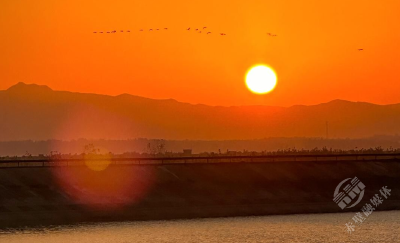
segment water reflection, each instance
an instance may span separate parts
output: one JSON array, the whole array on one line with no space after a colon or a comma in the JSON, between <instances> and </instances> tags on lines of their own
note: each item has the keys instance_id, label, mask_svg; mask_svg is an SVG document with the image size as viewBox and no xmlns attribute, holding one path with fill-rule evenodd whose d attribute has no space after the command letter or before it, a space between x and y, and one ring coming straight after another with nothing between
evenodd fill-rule
<instances>
[{"instance_id":1,"label":"water reflection","mask_svg":"<svg viewBox=\"0 0 400 243\"><path fill-rule=\"evenodd\" d=\"M227 218L187 220L134 222L90 224L84 224L72 226L62 226L30 229L4 230L0 231L0 242L14 243L19 242L40 243L45 242L60 243L69 242L90 243L94 242L115 243L141 242L145 243L156 242L250 242L305 242L309 243L322 242L399 242L400 230L400 211L388 211L386 212L376 212L351 234L346 233L344 225L350 220L354 213L307 215L299 215Z\"/></svg>"}]
</instances>

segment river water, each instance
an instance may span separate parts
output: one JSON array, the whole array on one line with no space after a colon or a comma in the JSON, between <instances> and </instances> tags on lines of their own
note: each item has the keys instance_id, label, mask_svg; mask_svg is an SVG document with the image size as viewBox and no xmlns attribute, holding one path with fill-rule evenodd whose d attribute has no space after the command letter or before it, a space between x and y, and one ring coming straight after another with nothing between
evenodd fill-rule
<instances>
[{"instance_id":1,"label":"river water","mask_svg":"<svg viewBox=\"0 0 400 243\"><path fill-rule=\"evenodd\" d=\"M355 226L351 234L347 232L345 224L349 222L353 222L352 218L356 213L295 215L251 217L223 218L163 221L127 222L115 223L102 223L67 226L47 227L43 228L11 230L0 230L0 242L15 243L42 243L46 242L55 243L73 242L84 243L126 243L141 242L145 243L164 242L181 242L185 243L196 242L222 242L227 243L238 242L242 243L247 242L288 242L295 243L302 242L306 243L339 242L389 242L400 242L400 211L388 211L384 212L374 212L363 222Z\"/></svg>"}]
</instances>

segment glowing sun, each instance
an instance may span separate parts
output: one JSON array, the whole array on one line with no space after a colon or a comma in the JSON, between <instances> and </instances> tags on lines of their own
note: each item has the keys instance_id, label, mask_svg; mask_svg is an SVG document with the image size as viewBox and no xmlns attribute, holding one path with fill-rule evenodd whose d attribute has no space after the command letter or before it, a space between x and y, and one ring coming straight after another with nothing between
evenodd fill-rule
<instances>
[{"instance_id":1,"label":"glowing sun","mask_svg":"<svg viewBox=\"0 0 400 243\"><path fill-rule=\"evenodd\" d=\"M259 94L263 94L267 93L271 91L275 88L277 81L277 77L275 73L270 67L263 65L256 65L249 69L249 70L246 75L246 84L249 90L255 93Z\"/></svg>"}]
</instances>

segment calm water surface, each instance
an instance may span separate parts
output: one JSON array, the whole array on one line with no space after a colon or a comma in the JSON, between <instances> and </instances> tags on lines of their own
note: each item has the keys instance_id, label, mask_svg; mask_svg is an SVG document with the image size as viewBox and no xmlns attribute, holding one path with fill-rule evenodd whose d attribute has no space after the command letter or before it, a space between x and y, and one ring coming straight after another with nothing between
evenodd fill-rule
<instances>
[{"instance_id":1,"label":"calm water surface","mask_svg":"<svg viewBox=\"0 0 400 243\"><path fill-rule=\"evenodd\" d=\"M400 211L388 211L386 212L373 212L360 226L356 226L355 230L351 235L346 232L345 223L349 222L356 213L330 214L274 216L226 218L186 220L112 223L89 224L74 226L50 227L33 229L13 230L0 230L0 242L14 243L18 242L41 243L45 242L58 243L70 242L89 243L120 243L141 242L145 243L162 242L224 242L228 243L237 242L304 242L308 243L319 242L400 242Z\"/></svg>"}]
</instances>

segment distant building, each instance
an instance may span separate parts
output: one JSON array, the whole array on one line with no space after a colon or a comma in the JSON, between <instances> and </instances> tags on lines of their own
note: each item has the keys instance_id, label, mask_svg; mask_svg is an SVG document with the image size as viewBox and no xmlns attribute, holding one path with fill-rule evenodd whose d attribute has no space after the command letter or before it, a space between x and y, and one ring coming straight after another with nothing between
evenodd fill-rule
<instances>
[{"instance_id":1,"label":"distant building","mask_svg":"<svg viewBox=\"0 0 400 243\"><path fill-rule=\"evenodd\" d=\"M186 156L192 155L192 149L183 149L183 155Z\"/></svg>"},{"instance_id":2,"label":"distant building","mask_svg":"<svg viewBox=\"0 0 400 243\"><path fill-rule=\"evenodd\" d=\"M238 154L237 151L231 151L227 150L227 155L232 156L234 156Z\"/></svg>"}]
</instances>

